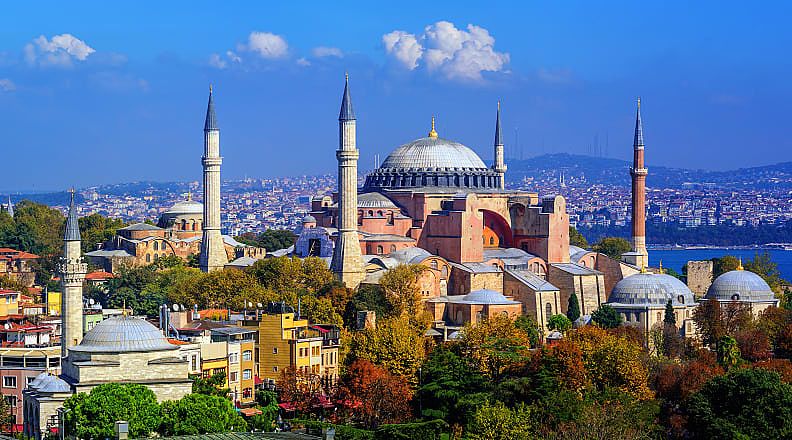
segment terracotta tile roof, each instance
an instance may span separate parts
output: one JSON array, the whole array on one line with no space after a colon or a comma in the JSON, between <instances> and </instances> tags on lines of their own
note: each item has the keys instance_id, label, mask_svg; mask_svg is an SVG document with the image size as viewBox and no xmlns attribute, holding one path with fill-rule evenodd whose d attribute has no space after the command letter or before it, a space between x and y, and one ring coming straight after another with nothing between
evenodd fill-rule
<instances>
[{"instance_id":1,"label":"terracotta tile roof","mask_svg":"<svg viewBox=\"0 0 792 440\"><path fill-rule=\"evenodd\" d=\"M114 278L114 275L111 273L103 271L95 271L97 272L93 272L86 274L85 279L88 280L105 280L109 279Z\"/></svg>"}]
</instances>

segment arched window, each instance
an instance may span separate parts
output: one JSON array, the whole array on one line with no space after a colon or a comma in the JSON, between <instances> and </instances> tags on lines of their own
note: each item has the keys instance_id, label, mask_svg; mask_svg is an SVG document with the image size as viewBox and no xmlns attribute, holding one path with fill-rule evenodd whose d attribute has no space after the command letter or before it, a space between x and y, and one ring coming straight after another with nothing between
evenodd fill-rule
<instances>
[{"instance_id":1,"label":"arched window","mask_svg":"<svg viewBox=\"0 0 792 440\"><path fill-rule=\"evenodd\" d=\"M371 217L373 217L373 210L369 210L368 212L368 216Z\"/></svg>"},{"instance_id":2,"label":"arched window","mask_svg":"<svg viewBox=\"0 0 792 440\"><path fill-rule=\"evenodd\" d=\"M435 270L439 269L438 268L438 264L437 260L432 260L430 264L430 267Z\"/></svg>"},{"instance_id":3,"label":"arched window","mask_svg":"<svg viewBox=\"0 0 792 440\"><path fill-rule=\"evenodd\" d=\"M443 266L441 270L441 277L443 278L447 278L448 276L448 268L445 266Z\"/></svg>"},{"instance_id":4,"label":"arched window","mask_svg":"<svg viewBox=\"0 0 792 440\"><path fill-rule=\"evenodd\" d=\"M376 253L380 255L383 254L384 250L383 251L383 246L379 245L378 244L377 249L376 247L377 251Z\"/></svg>"},{"instance_id":5,"label":"arched window","mask_svg":"<svg viewBox=\"0 0 792 440\"><path fill-rule=\"evenodd\" d=\"M490 246L493 246L495 243L494 237L490 237L489 242Z\"/></svg>"},{"instance_id":6,"label":"arched window","mask_svg":"<svg viewBox=\"0 0 792 440\"><path fill-rule=\"evenodd\" d=\"M193 219L192 224L192 230L195 231L197 230L197 225L195 221Z\"/></svg>"},{"instance_id":7,"label":"arched window","mask_svg":"<svg viewBox=\"0 0 792 440\"><path fill-rule=\"evenodd\" d=\"M149 263L151 262L151 256L150 254L146 254L146 262Z\"/></svg>"},{"instance_id":8,"label":"arched window","mask_svg":"<svg viewBox=\"0 0 792 440\"><path fill-rule=\"evenodd\" d=\"M187 229L187 223L186 219L182 219L180 228L178 229L185 230Z\"/></svg>"},{"instance_id":9,"label":"arched window","mask_svg":"<svg viewBox=\"0 0 792 440\"><path fill-rule=\"evenodd\" d=\"M154 251L159 250L159 246L157 241L154 241L153 245Z\"/></svg>"},{"instance_id":10,"label":"arched window","mask_svg":"<svg viewBox=\"0 0 792 440\"><path fill-rule=\"evenodd\" d=\"M662 319L662 314L661 312L657 312L656 315L657 322L660 322Z\"/></svg>"},{"instance_id":11,"label":"arched window","mask_svg":"<svg viewBox=\"0 0 792 440\"><path fill-rule=\"evenodd\" d=\"M396 250L396 245L392 244L390 246L390 252L395 252Z\"/></svg>"},{"instance_id":12,"label":"arched window","mask_svg":"<svg viewBox=\"0 0 792 440\"><path fill-rule=\"evenodd\" d=\"M383 217L383 215L384 215L382 210L378 210L377 212L377 216L379 217Z\"/></svg>"},{"instance_id":13,"label":"arched window","mask_svg":"<svg viewBox=\"0 0 792 440\"><path fill-rule=\"evenodd\" d=\"M387 220L387 224L389 225L393 225L394 223L394 215L393 211L388 211Z\"/></svg>"},{"instance_id":14,"label":"arched window","mask_svg":"<svg viewBox=\"0 0 792 440\"><path fill-rule=\"evenodd\" d=\"M545 315L546 313L545 319L549 319L550 316L552 316L552 304L548 302L547 304L546 302L546 306Z\"/></svg>"},{"instance_id":15,"label":"arched window","mask_svg":"<svg viewBox=\"0 0 792 440\"><path fill-rule=\"evenodd\" d=\"M159 256L156 252L154 255L154 259L155 261L158 260Z\"/></svg>"}]
</instances>

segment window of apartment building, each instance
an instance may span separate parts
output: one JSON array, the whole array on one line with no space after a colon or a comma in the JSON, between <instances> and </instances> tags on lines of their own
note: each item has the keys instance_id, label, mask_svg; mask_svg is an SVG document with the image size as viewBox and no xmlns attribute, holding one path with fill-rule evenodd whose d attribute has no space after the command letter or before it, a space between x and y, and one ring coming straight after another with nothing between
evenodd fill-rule
<instances>
[{"instance_id":1,"label":"window of apartment building","mask_svg":"<svg viewBox=\"0 0 792 440\"><path fill-rule=\"evenodd\" d=\"M247 350L243 352L242 357L243 361L248 361L252 360L252 352L251 350Z\"/></svg>"},{"instance_id":2,"label":"window of apartment building","mask_svg":"<svg viewBox=\"0 0 792 440\"><path fill-rule=\"evenodd\" d=\"M232 363L238 363L239 361L239 354L237 353L230 353L229 356L229 362Z\"/></svg>"},{"instance_id":3,"label":"window of apartment building","mask_svg":"<svg viewBox=\"0 0 792 440\"><path fill-rule=\"evenodd\" d=\"M27 377L26 378L26 385L28 385L35 380L36 377L34 376L29 376Z\"/></svg>"},{"instance_id":4,"label":"window of apartment building","mask_svg":"<svg viewBox=\"0 0 792 440\"><path fill-rule=\"evenodd\" d=\"M192 355L191 360L191 369L194 371L198 369L198 356L196 355Z\"/></svg>"},{"instance_id":5,"label":"window of apartment building","mask_svg":"<svg viewBox=\"0 0 792 440\"><path fill-rule=\"evenodd\" d=\"M16 388L17 386L17 378L14 376L3 376L3 387L6 388Z\"/></svg>"},{"instance_id":6,"label":"window of apartment building","mask_svg":"<svg viewBox=\"0 0 792 440\"><path fill-rule=\"evenodd\" d=\"M7 396L3 396L6 401L10 407L16 407L17 405L17 396L11 395L5 395Z\"/></svg>"},{"instance_id":7,"label":"window of apartment building","mask_svg":"<svg viewBox=\"0 0 792 440\"><path fill-rule=\"evenodd\" d=\"M273 347L273 354L278 354L278 349L277 347Z\"/></svg>"},{"instance_id":8,"label":"window of apartment building","mask_svg":"<svg viewBox=\"0 0 792 440\"><path fill-rule=\"evenodd\" d=\"M233 382L237 382L238 380L238 372L231 372L230 375L230 381Z\"/></svg>"},{"instance_id":9,"label":"window of apartment building","mask_svg":"<svg viewBox=\"0 0 792 440\"><path fill-rule=\"evenodd\" d=\"M252 370L250 369L244 369L242 375L243 380L250 380L252 377Z\"/></svg>"},{"instance_id":10,"label":"window of apartment building","mask_svg":"<svg viewBox=\"0 0 792 440\"><path fill-rule=\"evenodd\" d=\"M278 371L278 366L273 366L273 369L272 369L274 373L277 373Z\"/></svg>"}]
</instances>

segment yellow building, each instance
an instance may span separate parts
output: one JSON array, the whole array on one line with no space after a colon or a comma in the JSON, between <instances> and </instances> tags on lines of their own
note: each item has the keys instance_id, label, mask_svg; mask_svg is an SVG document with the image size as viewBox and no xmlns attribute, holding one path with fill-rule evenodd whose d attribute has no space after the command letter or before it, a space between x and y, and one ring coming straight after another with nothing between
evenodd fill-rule
<instances>
[{"instance_id":1,"label":"yellow building","mask_svg":"<svg viewBox=\"0 0 792 440\"><path fill-rule=\"evenodd\" d=\"M281 304L272 304L266 314L262 315L259 325L259 375L266 383L276 383L284 369L292 367L301 372L318 375L325 384L335 383L338 376L338 364L339 330L334 325L310 325L307 319L296 318L292 308Z\"/></svg>"},{"instance_id":2,"label":"yellow building","mask_svg":"<svg viewBox=\"0 0 792 440\"><path fill-rule=\"evenodd\" d=\"M19 315L19 306L20 292L10 290L6 290L0 289L0 317L6 317L10 315Z\"/></svg>"},{"instance_id":3,"label":"yellow building","mask_svg":"<svg viewBox=\"0 0 792 440\"><path fill-rule=\"evenodd\" d=\"M46 296L47 314L51 316L60 316L61 310L61 293L59 292L47 291Z\"/></svg>"},{"instance_id":4,"label":"yellow building","mask_svg":"<svg viewBox=\"0 0 792 440\"><path fill-rule=\"evenodd\" d=\"M255 339L256 331L240 327L224 327L211 330L211 336L212 344L220 343L225 345L227 364L227 386L230 391L230 396L236 405L245 406L255 403L255 379L257 374L255 356Z\"/></svg>"},{"instance_id":5,"label":"yellow building","mask_svg":"<svg viewBox=\"0 0 792 440\"><path fill-rule=\"evenodd\" d=\"M201 373L203 378L208 378L218 374L225 374L226 380L224 387L228 387L228 375L229 365L227 353L227 342L201 343Z\"/></svg>"}]
</instances>

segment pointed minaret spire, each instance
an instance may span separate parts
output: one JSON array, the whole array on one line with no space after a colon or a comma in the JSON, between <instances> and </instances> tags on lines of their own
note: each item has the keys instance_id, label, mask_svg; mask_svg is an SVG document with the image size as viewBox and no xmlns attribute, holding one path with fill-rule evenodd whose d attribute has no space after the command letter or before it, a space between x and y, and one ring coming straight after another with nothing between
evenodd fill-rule
<instances>
[{"instance_id":1,"label":"pointed minaret spire","mask_svg":"<svg viewBox=\"0 0 792 440\"><path fill-rule=\"evenodd\" d=\"M64 239L66 241L81 241L77 212L75 205L75 191L73 188L69 190L71 194L70 203L66 224Z\"/></svg>"},{"instance_id":2,"label":"pointed minaret spire","mask_svg":"<svg viewBox=\"0 0 792 440\"><path fill-rule=\"evenodd\" d=\"M13 218L14 216L14 209L13 204L11 199L11 195L9 193L8 200L7 208L6 210L9 216Z\"/></svg>"},{"instance_id":3,"label":"pointed minaret spire","mask_svg":"<svg viewBox=\"0 0 792 440\"><path fill-rule=\"evenodd\" d=\"M501 128L500 107L500 101L497 102L497 108L494 147L494 162L492 168L498 175L498 181L500 189L505 189L505 174L507 167L504 161L504 149L502 132Z\"/></svg>"},{"instance_id":4,"label":"pointed minaret spire","mask_svg":"<svg viewBox=\"0 0 792 440\"><path fill-rule=\"evenodd\" d=\"M216 117L213 99L213 93L212 86L210 83L209 90L209 95L204 128L205 131L211 131L218 130Z\"/></svg>"},{"instance_id":5,"label":"pointed minaret spire","mask_svg":"<svg viewBox=\"0 0 792 440\"><path fill-rule=\"evenodd\" d=\"M342 103L339 115L339 121L345 121L356 120L352 104L351 97L349 89L349 76L347 72L345 75L345 85L342 99Z\"/></svg>"},{"instance_id":6,"label":"pointed minaret spire","mask_svg":"<svg viewBox=\"0 0 792 440\"><path fill-rule=\"evenodd\" d=\"M637 99L637 105L636 118L634 138L634 149L643 149L644 147L643 131L640 107L641 107L641 99L639 96Z\"/></svg>"}]
</instances>

